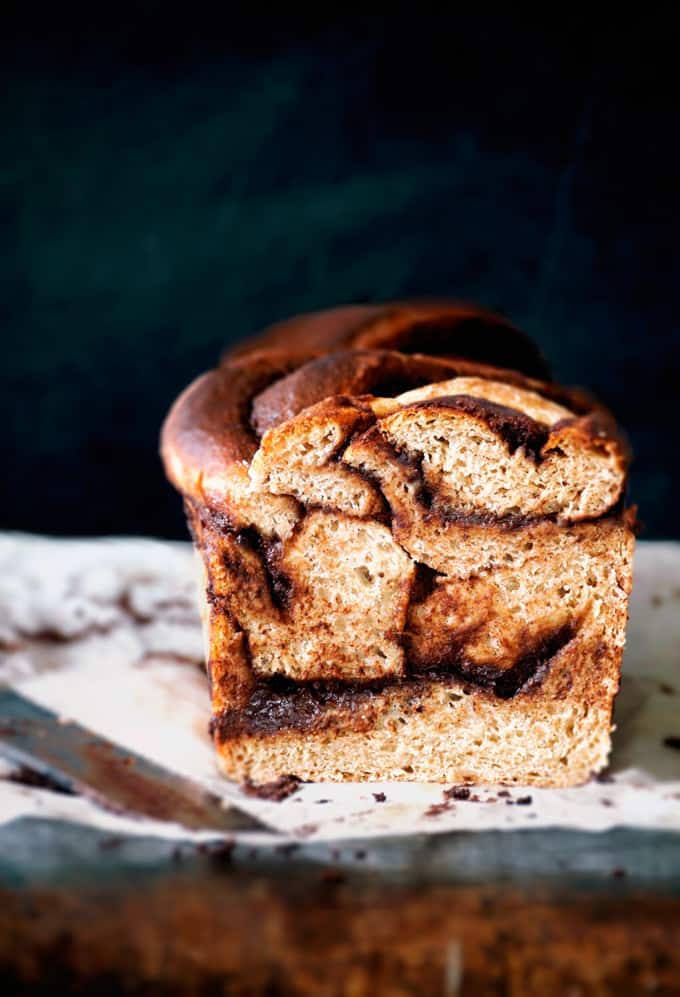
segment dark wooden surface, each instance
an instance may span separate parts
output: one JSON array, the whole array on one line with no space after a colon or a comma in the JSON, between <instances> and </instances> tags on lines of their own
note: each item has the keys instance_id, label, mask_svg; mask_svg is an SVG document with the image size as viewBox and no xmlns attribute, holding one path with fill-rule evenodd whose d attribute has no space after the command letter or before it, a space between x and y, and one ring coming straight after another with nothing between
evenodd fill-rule
<instances>
[{"instance_id":1,"label":"dark wooden surface","mask_svg":"<svg viewBox=\"0 0 680 997\"><path fill-rule=\"evenodd\" d=\"M435 836L257 851L116 836L70 825L23 819L0 830L0 991L30 993L367 994L680 994L680 838L670 834L620 830L601 835L552 830Z\"/></svg>"}]
</instances>

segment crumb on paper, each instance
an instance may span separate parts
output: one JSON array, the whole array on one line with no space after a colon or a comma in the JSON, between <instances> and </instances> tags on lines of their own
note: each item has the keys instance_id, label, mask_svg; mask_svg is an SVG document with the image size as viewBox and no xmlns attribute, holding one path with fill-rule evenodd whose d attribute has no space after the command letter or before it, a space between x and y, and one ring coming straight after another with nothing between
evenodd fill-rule
<instances>
[{"instance_id":1,"label":"crumb on paper","mask_svg":"<svg viewBox=\"0 0 680 997\"><path fill-rule=\"evenodd\" d=\"M461 785L462 786L454 786L448 789L444 790L445 799L462 801L470 799L471 792L469 787Z\"/></svg>"},{"instance_id":2,"label":"crumb on paper","mask_svg":"<svg viewBox=\"0 0 680 997\"><path fill-rule=\"evenodd\" d=\"M269 801L280 802L288 798L298 791L302 783L296 776L288 774L280 777L276 781L260 784L256 784L247 779L240 788L245 795Z\"/></svg>"},{"instance_id":3,"label":"crumb on paper","mask_svg":"<svg viewBox=\"0 0 680 997\"><path fill-rule=\"evenodd\" d=\"M317 824L312 823L308 823L300 826L294 832L296 836L304 838L312 835L316 833L319 828Z\"/></svg>"},{"instance_id":4,"label":"crumb on paper","mask_svg":"<svg viewBox=\"0 0 680 997\"><path fill-rule=\"evenodd\" d=\"M433 804L424 812L424 817L431 818L440 816L444 813L452 810L452 804L447 800L446 802Z\"/></svg>"}]
</instances>

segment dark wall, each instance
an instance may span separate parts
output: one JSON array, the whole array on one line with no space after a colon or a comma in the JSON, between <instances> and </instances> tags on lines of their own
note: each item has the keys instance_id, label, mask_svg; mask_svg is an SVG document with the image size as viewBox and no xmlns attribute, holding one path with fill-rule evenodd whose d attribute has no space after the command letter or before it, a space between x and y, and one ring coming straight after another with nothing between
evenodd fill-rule
<instances>
[{"instance_id":1,"label":"dark wall","mask_svg":"<svg viewBox=\"0 0 680 997\"><path fill-rule=\"evenodd\" d=\"M179 500L164 480L157 456L158 425L175 394L195 375L213 364L223 344L291 313L338 303L423 294L470 298L504 311L539 341L560 379L585 384L605 398L629 430L637 455L632 487L650 536L680 536L674 500L680 485L676 421L680 365L676 121L671 27L659 22L600 29L583 19L544 29L514 18L418 17L414 13L329 23L293 14L268 16L254 9L221 26L147 2L127 21L120 13L17 5L4 15L1 55L6 77L0 115L2 154L0 221L3 258L0 309L4 356L0 404L7 453L0 496L0 527L56 533L144 533L184 536Z\"/></svg>"}]
</instances>

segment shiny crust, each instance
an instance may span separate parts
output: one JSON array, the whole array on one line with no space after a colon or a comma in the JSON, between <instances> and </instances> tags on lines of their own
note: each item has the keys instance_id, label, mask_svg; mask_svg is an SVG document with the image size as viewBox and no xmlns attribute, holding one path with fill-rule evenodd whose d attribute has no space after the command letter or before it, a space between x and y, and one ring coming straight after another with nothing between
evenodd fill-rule
<instances>
[{"instance_id":1,"label":"shiny crust","mask_svg":"<svg viewBox=\"0 0 680 997\"><path fill-rule=\"evenodd\" d=\"M174 485L185 495L205 497L204 481L217 478L232 465L249 461L257 449L258 440L250 424L250 412L253 398L273 381L286 375L296 363L293 359L280 356L260 355L233 361L223 368L211 371L196 379L179 397L173 406L163 426L161 449L167 473Z\"/></svg>"},{"instance_id":2,"label":"shiny crust","mask_svg":"<svg viewBox=\"0 0 680 997\"><path fill-rule=\"evenodd\" d=\"M581 391L562 388L546 380L548 372L543 357L526 335L497 315L471 306L456 303L404 302L385 306L347 307L301 316L276 325L224 355L220 367L197 379L178 397L163 426L160 449L170 481L185 495L209 503L220 495L219 483L232 466L250 461L264 432L299 413L303 409L334 395L394 395L425 384L465 375L499 380L532 390L563 404L582 417L578 428L586 443L609 441L620 453L622 466L629 464L628 443L608 411ZM403 352L407 347L428 345L432 354Z\"/></svg>"},{"instance_id":3,"label":"shiny crust","mask_svg":"<svg viewBox=\"0 0 680 997\"><path fill-rule=\"evenodd\" d=\"M272 326L259 335L233 348L224 355L225 362L256 351L294 353L301 357L309 357L351 347L359 349L387 349L409 354L417 352L440 357L465 357L473 361L514 369L538 378L547 378L548 370L545 360L531 339L502 316L466 303L443 300L418 300L376 305L348 306L301 315Z\"/></svg>"}]
</instances>

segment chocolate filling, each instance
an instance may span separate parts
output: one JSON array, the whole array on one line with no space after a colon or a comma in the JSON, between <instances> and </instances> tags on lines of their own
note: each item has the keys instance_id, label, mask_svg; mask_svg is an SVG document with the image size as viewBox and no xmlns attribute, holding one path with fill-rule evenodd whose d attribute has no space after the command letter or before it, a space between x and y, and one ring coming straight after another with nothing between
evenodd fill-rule
<instances>
[{"instance_id":1,"label":"chocolate filling","mask_svg":"<svg viewBox=\"0 0 680 997\"><path fill-rule=\"evenodd\" d=\"M547 674L552 660L573 638L575 634L574 626L570 623L543 637L508 669L500 670L492 665L474 665L467 662L455 662L453 667L465 678L482 687L490 688L499 699L511 699L520 692L539 684Z\"/></svg>"},{"instance_id":2,"label":"chocolate filling","mask_svg":"<svg viewBox=\"0 0 680 997\"><path fill-rule=\"evenodd\" d=\"M384 437L377 428L371 430L371 445L379 452L383 454L386 462L396 461L408 470L411 480L417 484L416 499L423 510L425 520L435 520L461 526L476 526L497 528L509 531L519 530L543 522L555 522L558 517L554 514L531 514L511 513L500 515L491 511L482 511L455 509L441 504L436 495L427 485L422 468L422 457L410 454L398 448ZM359 476L372 485L383 497L397 527L409 528L410 524L410 517L403 517L398 507L391 504L384 492L378 476L365 468L352 468ZM343 450L347 448L351 441L347 441Z\"/></svg>"},{"instance_id":3,"label":"chocolate filling","mask_svg":"<svg viewBox=\"0 0 680 997\"><path fill-rule=\"evenodd\" d=\"M435 588L438 578L445 577L442 573L438 572L425 563L419 562L415 562L415 574L411 590L410 599L410 604L415 605L423 602L431 595Z\"/></svg>"},{"instance_id":4,"label":"chocolate filling","mask_svg":"<svg viewBox=\"0 0 680 997\"><path fill-rule=\"evenodd\" d=\"M281 568L280 563L283 551L281 542L264 538L253 526L236 532L237 542L258 554L263 570L272 604L283 613L288 608L293 593L293 589L291 581ZM231 570L242 571L242 566L236 566Z\"/></svg>"},{"instance_id":5,"label":"chocolate filling","mask_svg":"<svg viewBox=\"0 0 680 997\"><path fill-rule=\"evenodd\" d=\"M542 459L542 451L550 436L551 428L519 411L481 398L462 394L460 395L444 396L416 403L409 408L439 408L460 411L484 422L498 437L504 441L511 454L522 447L528 456L539 464Z\"/></svg>"},{"instance_id":6,"label":"chocolate filling","mask_svg":"<svg viewBox=\"0 0 680 997\"><path fill-rule=\"evenodd\" d=\"M541 639L510 668L504 670L490 664L475 664L456 658L420 674L403 679L386 678L363 683L333 680L300 682L278 675L259 679L246 705L240 709L227 710L213 718L212 728L219 742L246 735L272 736L286 730L302 732L317 732L336 726L344 730L362 731L372 727L376 713L381 709L380 697L387 689L399 690L405 710L417 710L423 697L434 684L449 684L463 680L493 694L500 699L509 699L541 683L547 674L552 660L574 637L574 627L566 626Z\"/></svg>"}]
</instances>

